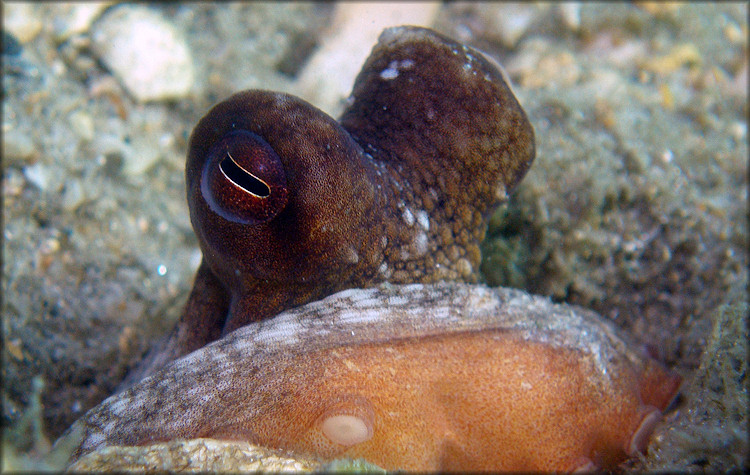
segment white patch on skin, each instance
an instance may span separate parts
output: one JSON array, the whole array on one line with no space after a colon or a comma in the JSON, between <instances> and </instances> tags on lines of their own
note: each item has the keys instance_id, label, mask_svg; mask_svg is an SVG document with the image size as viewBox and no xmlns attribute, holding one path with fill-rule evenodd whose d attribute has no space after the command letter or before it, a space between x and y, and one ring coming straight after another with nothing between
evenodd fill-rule
<instances>
[{"instance_id":1,"label":"white patch on skin","mask_svg":"<svg viewBox=\"0 0 750 475\"><path fill-rule=\"evenodd\" d=\"M256 337L250 337L249 338L239 339L233 342L232 346L237 350L241 352L247 352L251 351L254 347L256 343Z\"/></svg>"},{"instance_id":2,"label":"white patch on skin","mask_svg":"<svg viewBox=\"0 0 750 475\"><path fill-rule=\"evenodd\" d=\"M356 250L351 246L349 246L343 253L344 260L352 264L357 264L359 261L359 256Z\"/></svg>"},{"instance_id":3,"label":"white patch on skin","mask_svg":"<svg viewBox=\"0 0 750 475\"><path fill-rule=\"evenodd\" d=\"M262 341L282 341L288 344L295 344L298 340L297 335L304 329L296 320L284 319L278 319L273 322L275 324L267 326L262 329Z\"/></svg>"},{"instance_id":4,"label":"white patch on skin","mask_svg":"<svg viewBox=\"0 0 750 475\"><path fill-rule=\"evenodd\" d=\"M416 217L417 221L424 231L428 231L430 226L429 223L429 216L427 212L423 210L421 210L416 213Z\"/></svg>"},{"instance_id":5,"label":"white patch on skin","mask_svg":"<svg viewBox=\"0 0 750 475\"><path fill-rule=\"evenodd\" d=\"M408 59L400 61L395 60L390 62L387 68L381 71L380 75L381 79L385 80L389 80L397 78L399 74L399 69L408 69L414 66L414 61Z\"/></svg>"},{"instance_id":6,"label":"white patch on skin","mask_svg":"<svg viewBox=\"0 0 750 475\"><path fill-rule=\"evenodd\" d=\"M413 226L415 219L413 214L410 209L406 208L402 211L402 217L406 223L409 227Z\"/></svg>"},{"instance_id":7,"label":"white patch on skin","mask_svg":"<svg viewBox=\"0 0 750 475\"><path fill-rule=\"evenodd\" d=\"M414 250L417 256L421 256L427 253L428 249L428 237L424 232L420 232L416 237L413 242Z\"/></svg>"},{"instance_id":8,"label":"white patch on skin","mask_svg":"<svg viewBox=\"0 0 750 475\"><path fill-rule=\"evenodd\" d=\"M432 198L436 201L438 201L439 197L438 193L437 192L434 188L429 188L428 192L429 192Z\"/></svg>"},{"instance_id":9,"label":"white patch on skin","mask_svg":"<svg viewBox=\"0 0 750 475\"><path fill-rule=\"evenodd\" d=\"M380 73L380 77L385 80L389 80L397 78L399 73L397 69L395 69L389 67L389 68L385 69Z\"/></svg>"},{"instance_id":10,"label":"white patch on skin","mask_svg":"<svg viewBox=\"0 0 750 475\"><path fill-rule=\"evenodd\" d=\"M344 299L349 299L353 297L355 297L361 292L357 291L360 289L346 289L336 294L339 298Z\"/></svg>"},{"instance_id":11,"label":"white patch on skin","mask_svg":"<svg viewBox=\"0 0 750 475\"><path fill-rule=\"evenodd\" d=\"M111 434L116 429L117 425L116 421L110 420L100 429L102 430L101 435L104 435ZM97 435L100 435L98 432Z\"/></svg>"},{"instance_id":12,"label":"white patch on skin","mask_svg":"<svg viewBox=\"0 0 750 475\"><path fill-rule=\"evenodd\" d=\"M100 433L94 433L89 435L86 441L86 446L95 448L99 446L104 443L105 439L104 434ZM105 430L106 431L109 426L109 423Z\"/></svg>"},{"instance_id":13,"label":"white patch on skin","mask_svg":"<svg viewBox=\"0 0 750 475\"><path fill-rule=\"evenodd\" d=\"M390 306L400 306L405 305L409 303L409 298L406 296L392 295L387 298L387 304Z\"/></svg>"},{"instance_id":14,"label":"white patch on skin","mask_svg":"<svg viewBox=\"0 0 750 475\"><path fill-rule=\"evenodd\" d=\"M379 267L378 272L386 278L390 276L390 271L386 262L383 262Z\"/></svg>"},{"instance_id":15,"label":"white patch on skin","mask_svg":"<svg viewBox=\"0 0 750 475\"><path fill-rule=\"evenodd\" d=\"M401 260L408 260L411 256L411 254L408 248L406 246L400 249L400 256Z\"/></svg>"},{"instance_id":16,"label":"white patch on skin","mask_svg":"<svg viewBox=\"0 0 750 475\"><path fill-rule=\"evenodd\" d=\"M495 198L499 201L505 201L508 197L507 191L504 185L503 184L499 184L495 190Z\"/></svg>"},{"instance_id":17,"label":"white patch on skin","mask_svg":"<svg viewBox=\"0 0 750 475\"><path fill-rule=\"evenodd\" d=\"M373 309L378 303L378 301L374 299L370 302L366 302L364 306L366 308L354 308L349 311L341 311L338 318L340 324L349 323L373 323L382 320L382 316L383 312L376 307Z\"/></svg>"},{"instance_id":18,"label":"white patch on skin","mask_svg":"<svg viewBox=\"0 0 750 475\"><path fill-rule=\"evenodd\" d=\"M278 93L273 94L273 95L276 107L284 108L285 107L291 102L288 96L284 94Z\"/></svg>"},{"instance_id":19,"label":"white patch on skin","mask_svg":"<svg viewBox=\"0 0 750 475\"><path fill-rule=\"evenodd\" d=\"M366 422L359 417L352 415L337 415L326 418L321 425L321 430L326 437L333 442L339 444L346 446L352 446L369 440L372 436L372 431Z\"/></svg>"},{"instance_id":20,"label":"white patch on skin","mask_svg":"<svg viewBox=\"0 0 750 475\"><path fill-rule=\"evenodd\" d=\"M410 59L405 59L400 62L400 67L403 69L408 69L414 66L414 61Z\"/></svg>"},{"instance_id":21,"label":"white patch on skin","mask_svg":"<svg viewBox=\"0 0 750 475\"><path fill-rule=\"evenodd\" d=\"M367 288L368 292L358 292L355 288L355 292L350 296L348 304L347 304L340 308L347 309L353 307L370 307L377 304L379 297L376 289L368 289Z\"/></svg>"},{"instance_id":22,"label":"white patch on skin","mask_svg":"<svg viewBox=\"0 0 750 475\"><path fill-rule=\"evenodd\" d=\"M114 415L120 416L132 408L133 401L124 400L124 399L122 400L115 400L111 405L109 409Z\"/></svg>"}]
</instances>

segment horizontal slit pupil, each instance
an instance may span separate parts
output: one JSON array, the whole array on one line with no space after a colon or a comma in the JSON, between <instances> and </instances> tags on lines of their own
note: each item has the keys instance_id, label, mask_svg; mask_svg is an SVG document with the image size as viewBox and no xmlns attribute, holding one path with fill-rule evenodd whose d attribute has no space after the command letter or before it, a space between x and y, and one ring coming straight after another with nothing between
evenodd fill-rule
<instances>
[{"instance_id":1,"label":"horizontal slit pupil","mask_svg":"<svg viewBox=\"0 0 750 475\"><path fill-rule=\"evenodd\" d=\"M265 199L270 195L270 189L267 184L242 168L235 162L231 156L227 155L220 163L220 169L227 178L249 193Z\"/></svg>"}]
</instances>

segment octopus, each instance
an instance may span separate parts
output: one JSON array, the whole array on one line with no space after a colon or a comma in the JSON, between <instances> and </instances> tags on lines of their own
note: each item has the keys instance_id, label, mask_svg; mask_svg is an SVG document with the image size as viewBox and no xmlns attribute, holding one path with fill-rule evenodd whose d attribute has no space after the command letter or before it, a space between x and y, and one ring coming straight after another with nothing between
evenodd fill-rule
<instances>
[{"instance_id":1,"label":"octopus","mask_svg":"<svg viewBox=\"0 0 750 475\"><path fill-rule=\"evenodd\" d=\"M72 460L110 446L141 446L179 439L238 440L321 460L361 458L387 469L430 470L566 470L610 468L645 449L649 435L678 390L681 378L641 352L600 316L511 289L491 289L479 283L480 249L490 212L507 197L528 170L535 156L534 131L498 64L477 51L423 27L386 28L360 72L339 122L302 100L286 94L254 90L239 93L213 107L196 126L189 141L186 169L188 206L203 258L181 319L165 341L148 354L118 392L87 413L68 432L83 434Z\"/></svg>"},{"instance_id":2,"label":"octopus","mask_svg":"<svg viewBox=\"0 0 750 475\"><path fill-rule=\"evenodd\" d=\"M506 198L531 165L535 154L533 129L497 64L480 53L423 27L386 28L357 77L347 106L338 122L310 104L287 94L256 90L240 92L213 107L198 123L189 139L186 169L187 202L203 258L181 319L166 342L152 352L129 378L131 383L174 360L249 323L269 318L280 312L348 288L360 288L381 283L430 283L446 280L478 282L481 248L489 213Z\"/></svg>"}]
</instances>

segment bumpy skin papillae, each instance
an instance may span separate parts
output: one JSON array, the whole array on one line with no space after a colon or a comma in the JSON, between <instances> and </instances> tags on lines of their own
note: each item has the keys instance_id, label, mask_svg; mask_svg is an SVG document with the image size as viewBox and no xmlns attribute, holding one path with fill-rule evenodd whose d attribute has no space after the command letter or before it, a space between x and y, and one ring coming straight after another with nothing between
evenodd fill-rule
<instances>
[{"instance_id":1,"label":"bumpy skin papillae","mask_svg":"<svg viewBox=\"0 0 750 475\"><path fill-rule=\"evenodd\" d=\"M643 451L654 423L676 392L680 378L637 351L612 325L594 313L510 289L492 289L479 285L440 283L351 289L285 312L272 319L248 325L176 361L131 388L104 401L78 421L70 432L82 431L83 439L73 459L107 445L144 445L152 442L199 437L244 441L324 458L362 457L387 469L559 471L598 466L611 468L637 451ZM325 425L330 417L352 416L356 430L351 444L342 443L352 432L331 433Z\"/></svg>"},{"instance_id":2,"label":"bumpy skin papillae","mask_svg":"<svg viewBox=\"0 0 750 475\"><path fill-rule=\"evenodd\" d=\"M340 125L310 104L288 95L264 91L244 91L215 106L197 125L190 140L186 172L190 214L204 257L182 319L164 348L151 354L130 381L239 327L346 288L365 287L383 281L402 283L448 280L477 282L480 257L479 245L484 236L488 214L523 177L534 157L534 131L498 69L480 53L424 28L399 27L385 30L359 75ZM278 156L285 174L285 206L266 220L229 218L206 201L201 179L206 167L233 153L216 147L226 136L241 130L258 135Z\"/></svg>"}]
</instances>

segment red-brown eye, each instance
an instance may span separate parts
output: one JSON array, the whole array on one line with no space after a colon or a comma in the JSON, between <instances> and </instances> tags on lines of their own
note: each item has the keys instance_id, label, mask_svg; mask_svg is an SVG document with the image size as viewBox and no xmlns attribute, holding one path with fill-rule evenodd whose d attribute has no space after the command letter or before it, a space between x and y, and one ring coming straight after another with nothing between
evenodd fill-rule
<instances>
[{"instance_id":1,"label":"red-brown eye","mask_svg":"<svg viewBox=\"0 0 750 475\"><path fill-rule=\"evenodd\" d=\"M238 130L227 134L210 149L201 177L201 192L211 210L228 220L244 224L255 224L271 220L286 206L288 193L284 169L280 159L268 143L259 136L250 132Z\"/></svg>"}]
</instances>

